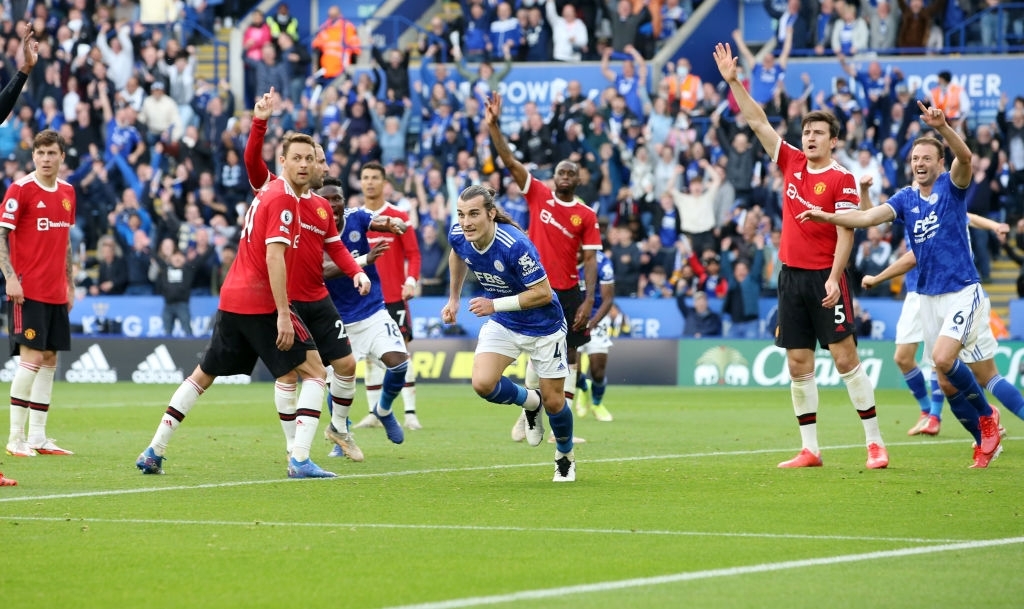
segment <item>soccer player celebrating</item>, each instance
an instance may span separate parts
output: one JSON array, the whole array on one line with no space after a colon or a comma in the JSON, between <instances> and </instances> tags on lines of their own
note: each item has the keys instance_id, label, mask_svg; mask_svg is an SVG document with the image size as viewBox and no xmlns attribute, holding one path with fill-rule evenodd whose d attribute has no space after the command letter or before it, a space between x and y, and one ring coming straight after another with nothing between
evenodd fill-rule
<instances>
[{"instance_id":1,"label":"soccer player celebrating","mask_svg":"<svg viewBox=\"0 0 1024 609\"><path fill-rule=\"evenodd\" d=\"M784 142L768 120L764 111L744 87L737 75L737 61L728 44L718 43L713 54L720 72L735 97L743 116L780 169L784 177L782 240L779 255L784 265L779 278L778 326L775 344L786 350L794 409L800 428L803 449L795 458L778 464L783 468L822 466L816 427L818 392L814 376L816 343L829 350L864 428L868 457L865 466L870 469L886 468L889 461L877 420L873 387L859 360L851 316L853 308L846 268L853 242L853 231L814 224L802 224L795 219L800 211L812 207L833 212L854 212L859 202L855 178L831 158L840 126L832 113L816 111L804 115L802 123L802 151Z\"/></svg>"},{"instance_id":2,"label":"soccer player celebrating","mask_svg":"<svg viewBox=\"0 0 1024 609\"><path fill-rule=\"evenodd\" d=\"M526 198L530 214L530 239L535 245L565 315L568 330L566 355L569 367L563 394L572 403L576 388L577 350L590 339L588 327L597 287L596 252L603 247L596 212L575 197L575 190L579 183L578 166L570 161L561 161L555 166L554 193L543 183L532 176L523 164L515 158L500 127L502 101L499 94L493 93L485 108L485 120L495 149ZM512 430L512 440L521 441L525 436L526 414L520 416ZM582 248L585 290L580 292L576 259ZM536 387L532 368L528 368L527 386Z\"/></svg>"},{"instance_id":3,"label":"soccer player celebrating","mask_svg":"<svg viewBox=\"0 0 1024 609\"><path fill-rule=\"evenodd\" d=\"M470 299L468 310L479 317L492 316L481 328L474 358L472 385L478 395L495 404L515 404L522 407L527 424L526 439L534 447L543 441L544 427L539 408L543 406L556 441L554 482L571 482L575 480L575 457L573 451L573 413L563 391L567 370L564 314L553 292L535 247L508 216L494 205L494 190L477 184L464 190L457 201L457 223L449 231L450 297L440 314L444 323L455 323L460 305L460 294L469 269L473 270L486 296ZM502 372L523 353L527 354L540 378L540 390L530 390L512 381Z\"/></svg>"},{"instance_id":4,"label":"soccer player celebrating","mask_svg":"<svg viewBox=\"0 0 1024 609\"><path fill-rule=\"evenodd\" d=\"M329 202L314 192L301 200L301 235L288 276L288 297L296 312L309 329L323 361L331 366L333 375L330 384L332 413L336 410L343 419L347 417L354 396L356 362L347 336L338 330L344 326L324 284L322 265L325 252L350 277L355 279L361 294L370 293L369 279L342 244ZM261 154L267 122L273 111L273 88L256 102L253 113L253 122L244 157L251 185L257 192L277 177L267 168ZM294 442L296 427L296 389L298 380L293 371L275 381L275 403L286 439L286 446L289 453ZM325 434L354 462L364 461L364 455L346 426L325 429ZM318 143L315 147L316 163L312 169L309 185L312 190L322 187L327 165L323 148Z\"/></svg>"},{"instance_id":5,"label":"soccer player celebrating","mask_svg":"<svg viewBox=\"0 0 1024 609\"><path fill-rule=\"evenodd\" d=\"M391 216L377 217L365 208L346 208L339 181L328 178L319 193L330 203L343 244L364 267L372 282L369 294L365 296L354 290L350 282L336 279L341 273L334 264L325 261L323 271L328 291L337 310L343 313L345 328L356 360L378 359L386 368L379 397L374 403L371 411L385 429L388 439L397 445L404 441L404 432L392 411L392 405L405 383L407 369L411 364L400 329L387 312L377 271L371 262L386 246L382 243L371 249L367 235L368 231L393 231L396 235L405 232L405 223ZM339 430L346 420L335 410L332 415L332 425Z\"/></svg>"},{"instance_id":6,"label":"soccer player celebrating","mask_svg":"<svg viewBox=\"0 0 1024 609\"><path fill-rule=\"evenodd\" d=\"M849 228L866 227L899 219L909 228L910 244L919 270L918 285L924 344L939 373L939 382L954 414L974 438L974 468L985 468L1001 451L998 413L988 402L968 364L992 358L996 344L994 340L987 340L982 328L989 320L989 302L980 285L980 279L973 262L967 229L966 192L972 178L970 149L948 123L942 109L926 107L919 101L923 121L941 135L955 155L949 171L944 169L944 144L934 137L925 136L915 139L910 158L914 183L894 194L886 203L870 210L836 214L823 209L807 209L797 217L801 221L825 222Z\"/></svg>"},{"instance_id":7,"label":"soccer player celebrating","mask_svg":"<svg viewBox=\"0 0 1024 609\"><path fill-rule=\"evenodd\" d=\"M379 243L386 243L387 247L375 263L381 282L385 304L389 314L398 326L407 345L412 341L411 318L407 301L413 297L419 280L421 259L415 231L401 233L370 231L369 244L372 248ZM378 216L397 218L405 225L409 225L409 215L384 199L385 168L379 163L372 161L362 165L360 169L360 184L365 208ZM415 369L410 363L406 372L405 383L401 392L404 411L404 425L411 430L423 429L416 413ZM379 399L385 369L377 362L366 360L366 389L368 401L371 409ZM354 427L379 425L379 420L371 413Z\"/></svg>"},{"instance_id":8,"label":"soccer player celebrating","mask_svg":"<svg viewBox=\"0 0 1024 609\"><path fill-rule=\"evenodd\" d=\"M251 374L257 360L261 359L276 379L294 371L302 378L302 388L297 398L296 429L287 472L293 478L334 477L333 473L323 470L308 457L324 400L326 374L320 356L306 326L288 304L288 267L298 263L296 252L301 233L302 198L309 198L308 185L316 170L315 144L308 135L289 134L284 137L282 157L283 175L259 192L247 210L237 256L228 273L221 292L218 310L210 343L199 364L174 393L150 444L138 457L135 465L145 474L161 474L165 451L172 436L202 394L210 387L218 375Z\"/></svg>"},{"instance_id":9,"label":"soccer player celebrating","mask_svg":"<svg viewBox=\"0 0 1024 609\"><path fill-rule=\"evenodd\" d=\"M5 451L12 456L71 455L71 451L62 448L46 436L46 425L57 361L57 352L70 350L71 344L69 312L74 302L74 291L70 229L75 223L75 192L73 186L57 177L65 157L65 142L55 130L43 130L34 138L32 156L35 170L7 188L0 218L0 268L6 280L6 292L9 300L8 325L12 355L20 355L20 361L11 384L10 437ZM64 256L52 255L64 251Z\"/></svg>"}]
</instances>

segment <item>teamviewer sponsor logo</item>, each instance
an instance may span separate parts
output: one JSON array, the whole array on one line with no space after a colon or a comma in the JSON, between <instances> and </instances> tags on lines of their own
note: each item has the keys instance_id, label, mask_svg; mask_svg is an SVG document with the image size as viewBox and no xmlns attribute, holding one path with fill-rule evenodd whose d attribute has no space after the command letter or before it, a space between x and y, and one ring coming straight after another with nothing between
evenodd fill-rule
<instances>
[{"instance_id":1,"label":"teamviewer sponsor logo","mask_svg":"<svg viewBox=\"0 0 1024 609\"><path fill-rule=\"evenodd\" d=\"M65 374L65 379L72 383L114 383L118 381L116 371L111 368L102 350L98 344L94 344L73 363Z\"/></svg>"},{"instance_id":2,"label":"teamviewer sponsor logo","mask_svg":"<svg viewBox=\"0 0 1024 609\"><path fill-rule=\"evenodd\" d=\"M140 362L137 368L132 374L132 381L141 384L180 384L184 377L183 373L175 364L166 346L161 344L142 362Z\"/></svg>"}]
</instances>

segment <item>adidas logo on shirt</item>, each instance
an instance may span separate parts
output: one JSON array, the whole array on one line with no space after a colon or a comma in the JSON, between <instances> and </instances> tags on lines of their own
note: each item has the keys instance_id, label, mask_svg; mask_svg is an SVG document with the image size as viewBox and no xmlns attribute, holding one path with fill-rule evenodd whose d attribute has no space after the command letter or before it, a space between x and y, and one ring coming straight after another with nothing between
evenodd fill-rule
<instances>
[{"instance_id":1,"label":"adidas logo on shirt","mask_svg":"<svg viewBox=\"0 0 1024 609\"><path fill-rule=\"evenodd\" d=\"M142 362L140 362L137 368L132 374L132 381L141 384L180 384L184 378L184 374L175 364L166 346L161 344Z\"/></svg>"},{"instance_id":2,"label":"adidas logo on shirt","mask_svg":"<svg viewBox=\"0 0 1024 609\"><path fill-rule=\"evenodd\" d=\"M72 383L114 383L118 380L116 370L111 368L102 350L98 344L94 344L76 360L65 373L65 379Z\"/></svg>"}]
</instances>

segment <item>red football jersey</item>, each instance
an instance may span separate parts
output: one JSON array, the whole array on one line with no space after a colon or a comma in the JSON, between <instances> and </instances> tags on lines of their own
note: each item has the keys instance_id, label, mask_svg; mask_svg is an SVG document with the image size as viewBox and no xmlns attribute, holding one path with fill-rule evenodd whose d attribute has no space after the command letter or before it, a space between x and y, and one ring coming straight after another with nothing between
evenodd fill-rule
<instances>
[{"instance_id":1,"label":"red football jersey","mask_svg":"<svg viewBox=\"0 0 1024 609\"><path fill-rule=\"evenodd\" d=\"M288 267L288 295L290 300L302 302L313 302L328 296L323 276L323 255L325 251L340 269L347 275L351 277L362 271L348 250L341 242L330 204L326 199L314 193L310 197L302 199L300 204L301 218L301 237L298 241L294 257Z\"/></svg>"},{"instance_id":2,"label":"red football jersey","mask_svg":"<svg viewBox=\"0 0 1024 609\"><path fill-rule=\"evenodd\" d=\"M780 146L776 160L784 177L781 243L779 255L781 261L788 266L801 269L816 270L832 268L837 240L837 228L831 224L814 222L800 222L795 219L798 214L807 209L820 209L827 212L840 213L858 209L859 197L855 177L835 160L826 169L812 170L808 168L806 157L803 152L780 139Z\"/></svg>"},{"instance_id":3,"label":"red football jersey","mask_svg":"<svg viewBox=\"0 0 1024 609\"><path fill-rule=\"evenodd\" d=\"M254 117L251 122L250 131L243 155L243 159L249 181L254 194L258 192L276 177L268 168L262 156L262 149L267 128L266 120Z\"/></svg>"},{"instance_id":4,"label":"red football jersey","mask_svg":"<svg viewBox=\"0 0 1024 609\"><path fill-rule=\"evenodd\" d=\"M293 270L294 254L300 234L300 200L285 180L274 180L254 198L246 214L236 258L229 270L221 291L219 306L221 310L242 314L264 314L277 312L276 306L270 284L266 259L267 245L271 243L283 243L287 245L286 264L290 275ZM321 268L322 262L318 260L317 269Z\"/></svg>"},{"instance_id":5,"label":"red football jersey","mask_svg":"<svg viewBox=\"0 0 1024 609\"><path fill-rule=\"evenodd\" d=\"M402 302L402 288L409 276L418 282L420 275L421 258L415 231L409 224L409 215L386 201L384 206L376 213L381 216L389 216L402 220L408 228L404 234L400 235L388 232L368 231L367 236L371 247L382 241L389 243L389 249L374 262L379 274L385 303Z\"/></svg>"},{"instance_id":6,"label":"red football jersey","mask_svg":"<svg viewBox=\"0 0 1024 609\"><path fill-rule=\"evenodd\" d=\"M0 225L10 230L9 237L11 264L20 279L26 299L51 304L68 304L67 251L69 246L70 228L75 224L76 201L74 188L68 182L58 179L54 188L45 187L37 181L34 172L11 184L6 192Z\"/></svg>"},{"instance_id":7,"label":"red football jersey","mask_svg":"<svg viewBox=\"0 0 1024 609\"><path fill-rule=\"evenodd\" d=\"M529 238L535 245L552 287L556 290L578 289L579 283L576 263L578 250L602 250L602 241L596 213L589 207L576 200L565 202L556 199L553 193L544 183L530 175L523 190L530 212Z\"/></svg>"}]
</instances>

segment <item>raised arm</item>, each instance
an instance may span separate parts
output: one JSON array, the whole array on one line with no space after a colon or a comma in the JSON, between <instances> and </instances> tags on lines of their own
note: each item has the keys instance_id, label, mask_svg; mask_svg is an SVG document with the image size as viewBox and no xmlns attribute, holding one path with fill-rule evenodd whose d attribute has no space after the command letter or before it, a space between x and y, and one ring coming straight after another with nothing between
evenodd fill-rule
<instances>
[{"instance_id":1,"label":"raised arm","mask_svg":"<svg viewBox=\"0 0 1024 609\"><path fill-rule=\"evenodd\" d=\"M737 62L728 43L718 43L715 48L714 57L723 78L729 86L740 108L741 112L765 149L769 154L774 156L781 138L774 128L769 122L763 108L754 100L738 78Z\"/></svg>"},{"instance_id":2,"label":"raised arm","mask_svg":"<svg viewBox=\"0 0 1024 609\"><path fill-rule=\"evenodd\" d=\"M859 210L863 211L867 211L873 208L874 204L871 200L869 192L873 182L872 175L866 174L860 178L859 185L859 193L860 197Z\"/></svg>"},{"instance_id":3,"label":"raised arm","mask_svg":"<svg viewBox=\"0 0 1024 609\"><path fill-rule=\"evenodd\" d=\"M895 220L895 211L888 205L880 205L865 211L859 210L846 212L838 214L815 209L804 211L797 215L796 219L801 222L812 221L829 223L840 227L851 228L866 228Z\"/></svg>"},{"instance_id":4,"label":"raised arm","mask_svg":"<svg viewBox=\"0 0 1024 609\"><path fill-rule=\"evenodd\" d=\"M267 121L273 112L273 88L268 92L263 94L256 102L254 106L250 130L243 156L245 168L252 190L257 191L267 184L274 177L267 166L261 154L268 125Z\"/></svg>"},{"instance_id":5,"label":"raised arm","mask_svg":"<svg viewBox=\"0 0 1024 609\"><path fill-rule=\"evenodd\" d=\"M747 70L752 70L757 62L755 57L746 44L742 37L742 33L738 28L732 31L732 37L740 57L746 65Z\"/></svg>"},{"instance_id":6,"label":"raised arm","mask_svg":"<svg viewBox=\"0 0 1024 609\"><path fill-rule=\"evenodd\" d=\"M30 73L38 59L38 42L31 27L26 26L26 33L22 40L22 65L0 93L0 122L4 122L12 110L18 99Z\"/></svg>"},{"instance_id":7,"label":"raised arm","mask_svg":"<svg viewBox=\"0 0 1024 609\"><path fill-rule=\"evenodd\" d=\"M485 102L485 121L488 127L492 144L506 167L522 190L526 187L529 177L529 172L513 154L505 137L501 130L500 121L502 100L500 93L492 92L491 97Z\"/></svg>"},{"instance_id":8,"label":"raised arm","mask_svg":"<svg viewBox=\"0 0 1024 609\"><path fill-rule=\"evenodd\" d=\"M918 100L917 104L922 113L921 120L934 129L940 134L954 155L950 170L950 176L952 181L958 188L965 189L970 185L972 177L971 160L971 150L960 136L949 124L942 109L934 107L928 108L922 101Z\"/></svg>"},{"instance_id":9,"label":"raised arm","mask_svg":"<svg viewBox=\"0 0 1024 609\"><path fill-rule=\"evenodd\" d=\"M868 290L884 282L905 274L911 270L916 264L916 257L912 249L908 251L888 266L877 275L865 275L862 279L862 286ZM915 290L917 286L912 286Z\"/></svg>"},{"instance_id":10,"label":"raised arm","mask_svg":"<svg viewBox=\"0 0 1024 609\"><path fill-rule=\"evenodd\" d=\"M969 225L973 228L995 232L1000 242L1005 243L1009 230L1009 225L972 213L967 214Z\"/></svg>"}]
</instances>

